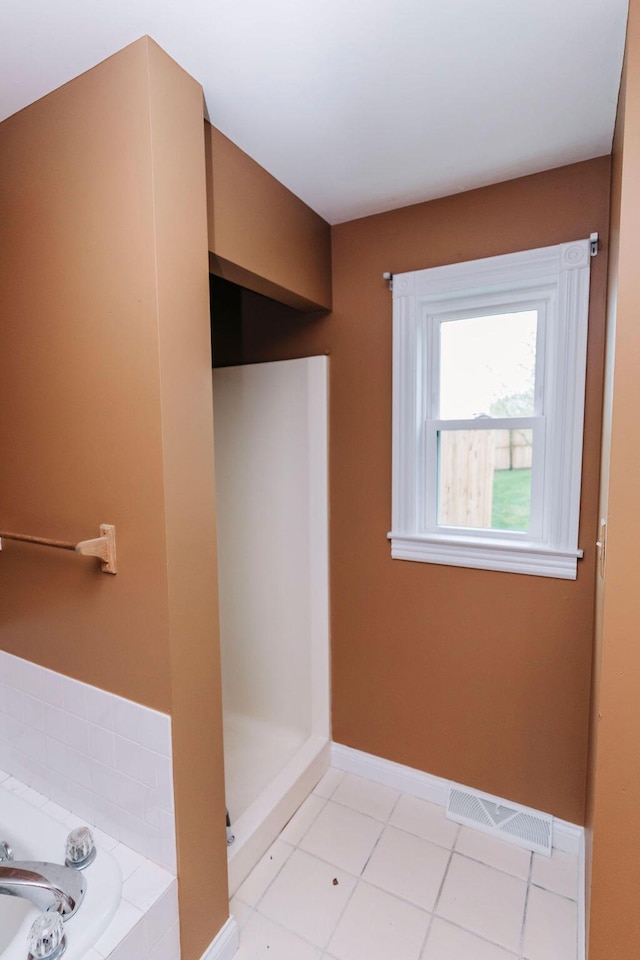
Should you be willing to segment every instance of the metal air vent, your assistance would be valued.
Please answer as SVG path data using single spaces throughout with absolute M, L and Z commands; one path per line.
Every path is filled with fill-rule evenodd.
M 553 820 L 551 816 L 514 803 L 504 801 L 499 798 L 464 787 L 451 784 L 446 811 L 448 819 L 470 826 L 541 854 L 551 856 L 553 833 Z

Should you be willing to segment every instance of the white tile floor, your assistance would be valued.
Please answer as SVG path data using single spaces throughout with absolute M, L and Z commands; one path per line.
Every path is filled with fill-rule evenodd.
M 231 911 L 241 926 L 241 945 L 235 960 L 442 960 L 577 960 L 578 858 L 555 851 L 550 860 L 445 819 L 443 808 L 332 768 L 231 900 Z

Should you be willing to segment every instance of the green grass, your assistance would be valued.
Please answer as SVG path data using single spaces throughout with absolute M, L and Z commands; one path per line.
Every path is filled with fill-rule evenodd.
M 492 529 L 528 531 L 530 516 L 531 484 L 531 468 L 522 469 L 502 470 L 494 472 L 492 512 Z

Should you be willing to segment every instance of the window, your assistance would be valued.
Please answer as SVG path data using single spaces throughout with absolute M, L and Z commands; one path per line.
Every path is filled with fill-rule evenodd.
M 393 507 L 391 543 L 393 558 L 574 579 L 579 556 L 578 535 L 590 258 L 590 240 L 397 275 L 393 279 L 394 344 L 393 395 Z

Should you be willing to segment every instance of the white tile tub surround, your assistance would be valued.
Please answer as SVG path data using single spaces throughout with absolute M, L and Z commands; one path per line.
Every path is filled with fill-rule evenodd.
M 170 717 L 158 712 L 0 651 L 0 768 L 113 837 L 175 875 L 176 855 Z
M 114 918 L 106 932 L 85 956 L 86 960 L 180 960 L 177 881 L 173 875 L 98 829 L 93 829 L 96 847 L 109 851 L 120 865 L 123 881 L 122 898 Z M 15 792 L 24 800 L 68 826 L 70 830 L 85 821 L 4 771 L 0 771 L 0 789 Z

